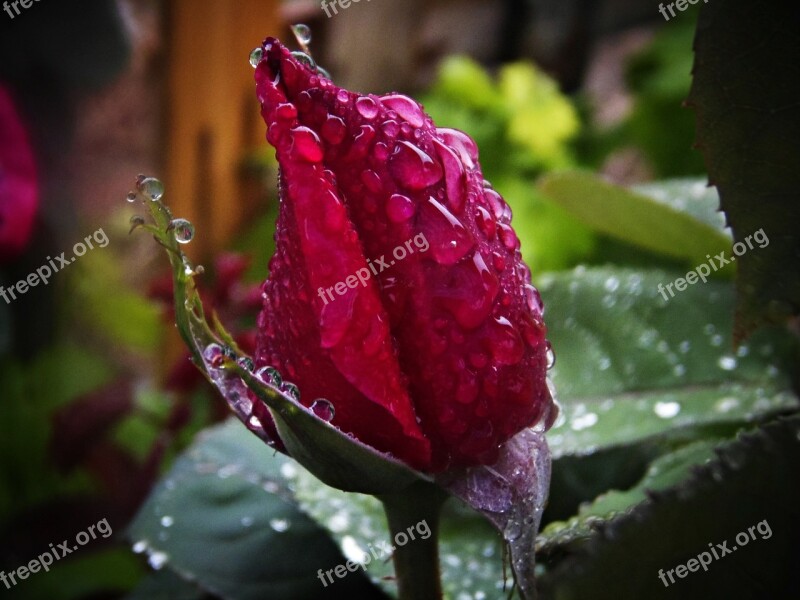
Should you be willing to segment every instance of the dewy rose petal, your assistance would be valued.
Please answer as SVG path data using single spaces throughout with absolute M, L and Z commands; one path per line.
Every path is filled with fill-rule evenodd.
M 281 167 L 281 205 L 270 277 L 264 285 L 264 308 L 259 317 L 256 365 L 274 365 L 299 386 L 304 405 L 324 396 L 336 408 L 332 424 L 360 440 L 428 472 L 495 461 L 501 445 L 522 430 L 544 420 L 548 427 L 555 413 L 546 382 L 547 346 L 541 301 L 519 252 L 519 241 L 510 225 L 511 210 L 481 175 L 476 144 L 462 132 L 437 128 L 418 103 L 402 95 L 364 96 L 343 90 L 297 59 L 275 39 L 266 39 L 256 71 L 258 100 Z M 316 290 L 332 288 L 379 256 L 392 268 L 379 271 L 365 284 L 337 292 L 336 302 L 324 302 Z M 412 252 L 396 261 L 392 250 L 421 233 L 430 244 L 429 252 Z

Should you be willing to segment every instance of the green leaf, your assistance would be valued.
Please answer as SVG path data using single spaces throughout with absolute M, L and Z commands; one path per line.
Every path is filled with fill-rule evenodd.
M 691 216 L 653 198 L 604 181 L 596 176 L 583 172 L 567 172 L 545 176 L 539 183 L 539 189 L 550 199 L 586 225 L 597 231 L 666 256 L 682 259 L 693 265 L 707 262 L 709 254 L 713 255 L 730 249 L 730 240 L 719 228 L 697 220 Z
M 721 203 L 738 243 L 761 229 L 770 241 L 769 246 L 744 253 L 738 262 L 736 318 L 736 338 L 741 339 L 763 322 L 783 323 L 791 316 L 800 314 L 800 271 L 796 268 L 800 249 L 800 205 L 797 201 L 797 191 L 800 187 L 800 144 L 800 107 L 795 76 L 786 75 L 794 72 L 800 51 L 800 38 L 796 34 L 797 8 L 794 3 L 778 3 L 765 10 L 762 5 L 744 0 L 702 4 L 695 43 L 694 79 L 688 104 L 696 110 L 697 144 L 704 155 L 711 182 L 720 189 Z
M 551 374 L 564 412 L 547 436 L 554 457 L 585 454 L 605 448 L 626 446 L 663 435 L 686 436 L 685 429 L 718 424 L 742 425 L 781 411 L 797 409 L 798 403 L 786 374 L 799 356 L 796 341 L 783 331 L 764 331 L 734 353 L 731 340 L 733 296 L 732 284 L 722 281 L 699 282 L 665 301 L 657 286 L 671 282 L 676 273 L 607 268 L 579 269 L 572 272 L 541 277 L 539 289 L 546 305 L 549 336 L 558 359 Z
M 232 420 L 203 433 L 188 451 L 180 457 L 140 510 L 128 531 L 136 552 L 146 552 L 151 565 L 172 570 L 186 580 L 195 582 L 203 590 L 231 600 L 257 600 L 273 597 L 287 600 L 346 596 L 371 598 L 371 586 L 361 574 L 353 573 L 326 588 L 318 577 L 318 569 L 328 569 L 345 563 L 345 559 L 323 529 L 299 509 L 293 500 L 292 485 L 299 468 L 294 461 L 273 452 L 239 423 Z
M 553 522 L 544 529 L 537 540 L 537 553 L 547 553 L 555 549 L 563 550 L 563 546 L 570 546 L 577 542 L 581 542 L 591 537 L 597 524 L 611 519 L 630 510 L 639 503 L 646 501 L 650 492 L 667 488 L 680 483 L 687 478 L 692 467 L 705 463 L 714 457 L 714 449 L 720 440 L 702 440 L 684 446 L 673 452 L 663 455 L 650 464 L 644 477 L 634 486 L 624 491 L 613 489 L 599 496 L 591 503 L 582 505 L 577 515 L 564 522 Z
M 800 560 L 797 532 L 800 528 L 800 487 L 786 484 L 795 480 L 800 468 L 800 416 L 796 415 L 770 424 L 720 447 L 717 458 L 693 470 L 685 481 L 654 494 L 635 508 L 596 529 L 589 542 L 571 551 L 540 580 L 543 597 L 561 600 L 637 598 L 703 600 L 710 598 L 762 599 L 795 598 L 800 582 L 796 566 Z M 686 565 L 693 558 L 696 572 L 686 571 L 682 579 L 675 571 L 679 564 Z M 715 558 L 709 553 L 711 547 L 717 550 L 723 542 L 730 552 Z M 686 449 L 687 459 L 695 451 L 697 460 L 706 452 L 698 445 L 694 450 Z M 700 569 L 698 558 L 703 552 L 708 570 Z M 660 571 L 664 576 L 666 586 L 659 577 Z M 668 579 L 672 569 L 673 584 Z

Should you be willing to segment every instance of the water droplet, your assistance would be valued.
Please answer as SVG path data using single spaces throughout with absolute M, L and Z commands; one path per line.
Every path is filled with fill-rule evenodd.
M 149 565 L 155 570 L 160 570 L 165 566 L 169 559 L 168 555 L 163 552 L 154 551 L 149 555 L 148 560 Z
M 320 132 L 323 138 L 328 142 L 332 144 L 340 144 L 346 135 L 346 127 L 344 122 L 341 118 L 334 116 L 329 116 L 322 126 Z
M 222 347 L 218 344 L 212 343 L 205 348 L 202 355 L 212 368 L 217 368 L 221 367 L 225 360 L 226 354 Z
M 406 196 L 399 194 L 393 194 L 388 200 L 386 204 L 386 213 L 390 220 L 396 223 L 404 222 L 411 218 L 415 213 L 416 208 L 411 199 Z
M 293 398 L 294 400 L 299 401 L 300 399 L 300 392 L 298 386 L 293 383 L 288 381 L 284 381 L 280 387 L 281 392 Z
M 306 47 L 311 43 L 312 37 L 311 29 L 308 25 L 301 23 L 291 25 L 291 29 L 296 39 L 300 45 Z
M 421 207 L 422 212 L 421 225 L 426 238 L 430 244 L 430 249 L 434 259 L 439 263 L 445 265 L 453 265 L 466 255 L 474 247 L 475 243 L 471 233 L 466 229 L 459 219 L 444 206 L 431 196 Z
M 246 516 L 241 518 L 240 522 L 243 527 L 248 528 L 252 526 L 256 520 L 252 517 L 250 516 Z
M 171 220 L 168 227 L 168 230 L 172 230 L 177 242 L 181 244 L 187 244 L 192 240 L 195 234 L 195 230 L 193 225 L 190 221 L 180 218 Z
M 136 201 L 137 197 L 137 193 L 133 191 L 129 191 L 126 197 L 127 202 L 132 203 Z
M 254 365 L 253 361 L 250 357 L 244 356 L 237 359 L 236 361 L 239 366 L 245 370 L 251 372 L 254 370 Z
M 555 366 L 556 362 L 556 356 L 549 339 L 546 343 L 546 366 L 547 370 L 551 369 Z
M 276 532 L 281 533 L 287 531 L 291 526 L 290 522 L 286 519 L 279 519 L 271 519 L 269 522 L 270 527 Z
M 267 385 L 280 388 L 282 384 L 282 376 L 278 370 L 271 366 L 266 366 L 258 369 L 255 374 L 257 378 Z
M 311 56 L 303 52 L 298 51 L 294 51 L 290 53 L 299 63 L 313 70 L 317 69 L 316 63 Z
M 340 89 L 337 93 L 336 97 L 339 102 L 343 104 L 347 104 L 349 101 L 350 97 L 347 91 L 343 89 Z
M 518 363 L 522 360 L 525 350 L 522 338 L 510 321 L 504 317 L 495 317 L 492 322 L 489 332 L 489 346 L 496 362 L 502 365 L 513 365 Z
M 249 56 L 249 62 L 252 67 L 256 68 L 261 61 L 263 56 L 263 49 L 260 47 L 255 47 L 251 52 Z
M 335 416 L 335 409 L 333 404 L 326 399 L 321 398 L 314 401 L 310 407 L 312 412 L 321 419 L 328 422 L 332 421 Z
M 133 544 L 132 549 L 135 554 L 140 554 L 144 553 L 147 549 L 148 545 L 146 541 L 140 540 Z
M 379 111 L 379 107 L 376 101 L 369 97 L 359 97 L 356 102 L 356 108 L 360 115 L 366 119 L 371 120 L 375 118 Z
M 153 201 L 158 201 L 164 195 L 164 187 L 162 182 L 156 178 L 148 177 L 141 177 L 137 181 L 137 188 L 144 196 Z
M 735 369 L 737 365 L 737 361 L 734 357 L 727 355 L 721 357 L 718 361 L 718 366 L 722 369 L 728 371 Z
M 586 429 L 595 425 L 598 421 L 598 414 L 591 412 L 584 414 L 573 418 L 570 425 L 571 429 L 575 431 L 580 431 Z
M 424 123 L 424 115 L 418 104 L 413 100 L 406 96 L 398 94 L 385 96 L 380 98 L 381 103 L 389 109 L 394 111 L 402 118 L 416 128 L 422 127 Z
M 666 402 L 659 401 L 654 406 L 653 410 L 658 417 L 666 419 L 672 418 L 679 414 L 681 407 L 679 403 L 674 401 Z
M 170 516 L 165 516 L 161 517 L 160 522 L 163 527 L 167 528 L 171 527 L 174 523 L 174 518 Z
M 320 140 L 316 133 L 308 127 L 302 126 L 298 126 L 290 130 L 293 143 L 293 149 L 299 158 L 312 163 L 321 161 L 324 155 Z
M 478 151 L 477 146 L 473 140 L 466 134 L 458 130 L 446 128 L 438 128 L 435 132 L 439 135 L 443 142 L 458 153 L 464 165 L 471 170 L 475 165 L 478 159 Z M 488 181 L 483 183 L 491 187 Z
M 441 166 L 426 153 L 409 142 L 402 140 L 397 146 L 389 161 L 389 167 L 392 174 L 399 183 L 412 190 L 420 190 L 433 185 L 442 179 L 443 174 Z

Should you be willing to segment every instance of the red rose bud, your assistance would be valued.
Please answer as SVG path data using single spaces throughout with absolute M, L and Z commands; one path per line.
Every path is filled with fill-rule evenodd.
M 20 254 L 26 247 L 32 232 L 38 205 L 38 185 L 34 155 L 26 129 L 21 120 L 10 95 L 4 87 L 0 86 L 0 263 L 9 262 Z
M 280 210 L 270 277 L 263 286 L 264 302 L 258 321 L 256 367 L 273 366 L 299 386 L 303 405 L 325 397 L 335 409 L 330 423 L 372 447 L 391 454 L 420 470 L 436 472 L 452 467 L 494 463 L 501 445 L 520 431 L 543 420 L 548 427 L 555 412 L 546 381 L 548 345 L 541 301 L 522 259 L 508 206 L 482 177 L 475 142 L 462 132 L 436 127 L 418 103 L 403 95 L 364 96 L 338 88 L 270 37 L 264 43 L 256 71 L 257 95 L 281 169 Z

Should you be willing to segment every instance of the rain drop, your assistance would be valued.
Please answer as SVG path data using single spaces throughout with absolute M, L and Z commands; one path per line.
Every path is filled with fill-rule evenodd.
M 680 412 L 681 408 L 680 404 L 677 402 L 657 402 L 654 406 L 654 411 L 657 416 L 661 418 L 668 419 L 676 416 Z
M 151 567 L 155 570 L 160 570 L 165 566 L 169 559 L 168 554 L 161 552 L 152 552 L 148 558 L 148 562 Z
M 129 222 L 131 226 L 129 233 L 133 231 L 137 228 L 145 224 L 145 219 L 139 215 L 135 215 L 130 218 Z
M 249 56 L 249 61 L 252 67 L 256 68 L 261 61 L 263 56 L 263 49 L 260 47 L 255 47 L 251 52 Z
M 243 369 L 251 373 L 254 369 L 254 365 L 253 360 L 249 357 L 245 356 L 237 359 L 237 364 Z
M 310 407 L 312 412 L 321 419 L 328 422 L 332 421 L 335 415 L 335 409 L 332 403 L 325 399 L 320 398 L 314 401 Z
M 360 97 L 356 102 L 356 108 L 360 115 L 366 119 L 371 120 L 378 114 L 379 108 L 378 104 L 371 98 L 367 97 Z
M 307 54 L 303 52 L 297 51 L 291 52 L 292 57 L 296 59 L 300 63 L 304 65 L 313 70 L 316 70 L 317 68 L 316 62 Z
M 205 348 L 202 355 L 212 368 L 217 368 L 221 367 L 225 359 L 225 353 L 222 347 L 218 344 L 212 343 Z
M 126 198 L 127 202 L 131 203 L 136 201 L 137 197 L 137 193 L 133 191 L 131 191 L 127 194 Z
M 280 387 L 282 384 L 282 377 L 278 370 L 270 366 L 266 366 L 258 369 L 255 374 L 257 378 L 266 384 L 275 387 Z
M 164 187 L 162 182 L 156 178 L 139 176 L 141 177 L 137 181 L 137 188 L 143 195 L 153 201 L 158 201 L 164 195 Z
M 281 392 L 291 397 L 296 401 L 300 401 L 300 392 L 298 386 L 291 382 L 286 381 L 280 386 Z
M 549 340 L 546 343 L 546 366 L 547 370 L 551 369 L 555 366 L 556 360 L 556 356 Z
M 160 522 L 163 527 L 167 528 L 171 527 L 174 523 L 174 518 L 170 516 L 163 516 L 160 521 Z
M 296 39 L 300 45 L 306 47 L 311 43 L 312 37 L 311 30 L 309 26 L 305 24 L 299 23 L 291 26 L 291 29 Z
M 722 369 L 728 371 L 735 369 L 737 365 L 737 361 L 734 357 L 730 356 L 722 356 L 718 361 L 718 366 Z
M 281 533 L 287 531 L 290 527 L 290 522 L 285 519 L 271 519 L 269 522 L 270 527 L 276 532 Z
M 174 219 L 169 223 L 168 230 L 173 230 L 176 241 L 181 244 L 187 244 L 193 239 L 195 232 L 193 224 L 186 219 L 178 218 L 179 219 Z

